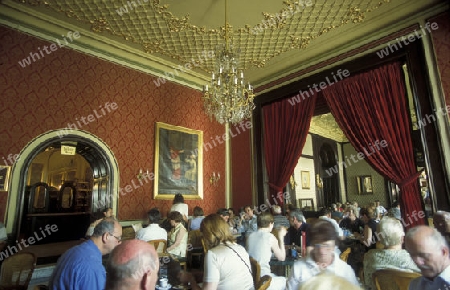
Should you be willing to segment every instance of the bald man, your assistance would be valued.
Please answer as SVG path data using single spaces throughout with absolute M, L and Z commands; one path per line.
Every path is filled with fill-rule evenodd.
M 97 224 L 90 239 L 87 241 L 66 251 L 60 258 L 53 272 L 49 282 L 49 289 L 56 290 L 103 290 L 106 278 L 106 273 L 102 263 L 102 256 L 110 253 L 115 247 L 121 243 L 122 229 L 121 225 L 112 217 L 107 217 Z
M 437 230 L 427 226 L 418 226 L 409 230 L 406 235 L 405 242 L 406 249 L 409 253 L 411 257 L 421 271 L 422 276 L 411 281 L 409 286 L 409 290 L 435 290 L 439 289 L 443 290 L 450 289 L 450 265 L 449 248 L 444 238 Z
M 127 240 L 113 250 L 106 265 L 107 276 L 105 289 L 110 290 L 154 290 L 158 276 L 159 266 L 159 260 L 158 255 L 154 247 L 146 242 L 139 240 Z

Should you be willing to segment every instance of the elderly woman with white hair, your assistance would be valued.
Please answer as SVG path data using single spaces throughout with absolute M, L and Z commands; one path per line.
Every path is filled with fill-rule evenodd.
M 366 289 L 376 289 L 372 282 L 372 275 L 376 270 L 383 269 L 393 269 L 410 272 L 420 272 L 420 269 L 416 265 L 407 251 L 401 248 L 404 241 L 405 233 L 402 225 L 400 221 L 392 217 L 385 217 L 380 221 L 379 226 L 378 234 L 381 243 L 384 247 L 384 249 L 375 249 L 371 250 L 364 255 L 364 282 Z

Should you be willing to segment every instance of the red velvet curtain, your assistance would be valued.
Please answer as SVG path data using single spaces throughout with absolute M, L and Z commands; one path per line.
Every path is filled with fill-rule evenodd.
M 316 100 L 316 95 L 312 95 L 302 100 L 300 96 L 297 102 L 290 98 L 275 102 L 263 107 L 262 111 L 264 123 L 264 153 L 270 191 L 269 200 L 276 199 L 277 203 L 281 204 L 285 203 L 281 194 L 284 187 L 289 180 L 299 159 L 309 131 L 310 123 L 314 111 Z
M 404 227 L 409 228 L 416 225 L 425 224 L 417 178 L 419 174 L 416 169 L 413 152 L 406 94 L 402 72 L 401 63 L 396 62 L 382 66 L 376 69 L 347 78 L 325 89 L 323 94 L 337 122 L 357 152 L 364 152 L 364 158 L 378 173 L 399 185 L 400 189 L 400 199 L 401 211 Z M 360 159 L 355 157 L 353 161 L 348 164 Z

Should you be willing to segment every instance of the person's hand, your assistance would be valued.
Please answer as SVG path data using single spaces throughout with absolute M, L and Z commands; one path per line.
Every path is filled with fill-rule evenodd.
M 287 229 L 286 228 L 282 226 L 282 228 L 281 226 L 278 230 L 278 237 L 283 238 L 285 237 L 287 233 Z
M 178 276 L 179 279 L 181 283 L 190 283 L 194 278 L 192 274 L 192 273 L 184 271 L 180 271 L 179 275 Z

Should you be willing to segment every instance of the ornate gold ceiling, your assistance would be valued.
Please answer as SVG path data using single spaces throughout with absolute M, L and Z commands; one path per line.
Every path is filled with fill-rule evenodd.
M 322 115 L 314 116 L 311 121 L 309 133 L 318 135 L 326 137 L 338 142 L 348 142 L 348 140 L 343 132 L 340 128 L 335 119 L 331 113 L 323 114 Z
M 122 38 L 128 42 L 138 44 L 143 51 L 167 56 L 183 63 L 187 63 L 201 55 L 205 51 L 214 51 L 217 46 L 224 43 L 225 19 L 225 1 L 210 1 L 204 5 L 199 5 L 200 1 L 188 0 L 181 1 L 147 0 L 119 1 L 115 3 L 105 0 L 15 0 L 19 3 L 37 7 L 44 7 L 58 13 L 63 17 L 71 18 L 83 24 L 89 24 L 92 32 L 101 33 L 105 32 Z M 230 37 L 235 46 L 240 49 L 243 68 L 257 67 L 261 68 L 273 58 L 285 52 L 296 49 L 304 49 L 315 39 L 332 30 L 348 24 L 362 23 L 369 13 L 390 2 L 392 0 L 343 0 L 337 1 L 315 0 L 304 0 L 266 1 L 265 5 L 259 0 L 246 0 L 247 4 L 242 5 L 242 1 L 228 0 L 227 7 Z M 209 58 L 198 67 L 210 72 L 213 67 L 213 59 Z
M 225 0 L 206 1 L 192 0 L 115 0 L 3 0 L 0 6 L 1 23 L 50 39 L 57 33 L 77 29 L 82 37 L 73 46 L 105 56 L 110 60 L 123 59 L 122 63 L 158 76 L 166 76 L 178 69 L 181 75 L 172 80 L 198 89 L 205 83 L 214 66 L 214 60 L 211 56 L 218 46 L 224 44 L 225 20 Z M 381 30 L 390 31 L 411 24 L 411 15 L 427 9 L 442 1 L 436 0 L 418 1 L 398 0 L 227 0 L 227 19 L 233 45 L 241 51 L 241 65 L 246 71 L 246 76 L 256 87 L 354 47 L 375 37 Z M 92 39 L 101 41 L 101 45 L 90 43 Z

